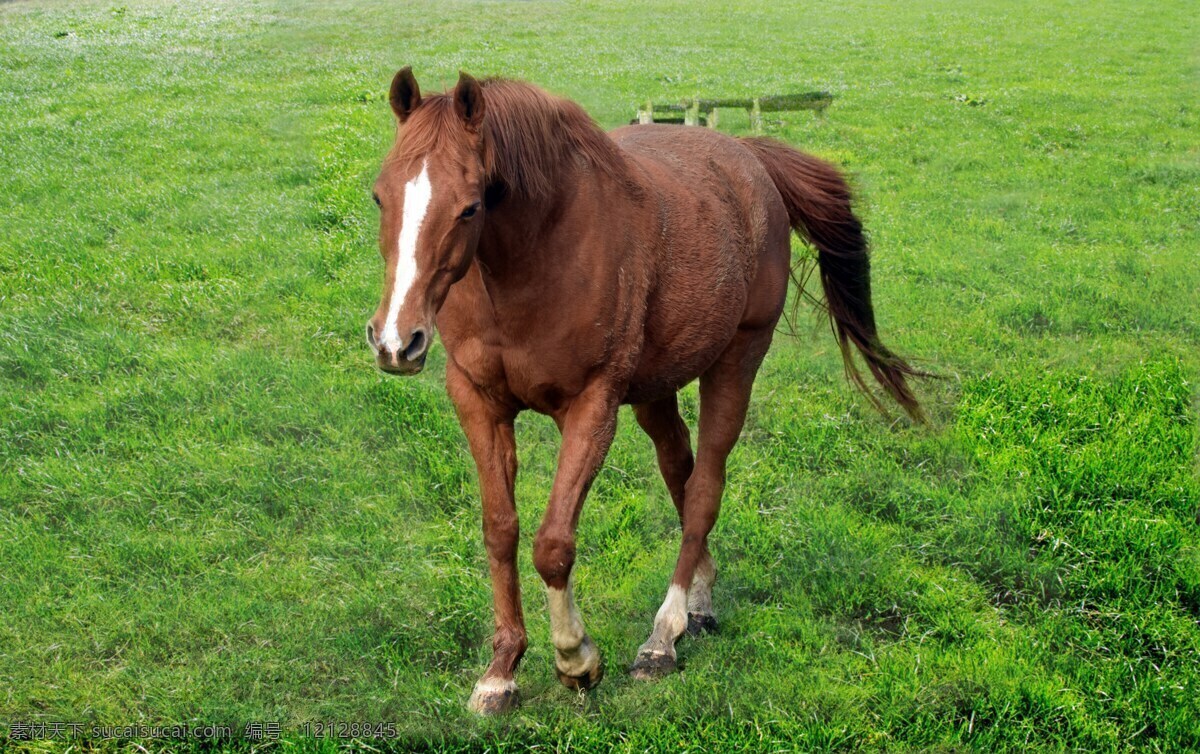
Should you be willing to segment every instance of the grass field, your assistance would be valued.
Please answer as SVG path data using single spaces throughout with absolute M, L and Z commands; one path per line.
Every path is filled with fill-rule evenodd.
M 0 4 L 0 737 L 20 722 L 283 724 L 288 749 L 316 746 L 298 733 L 303 721 L 395 722 L 402 747 L 607 750 L 976 749 L 1189 750 L 1200 746 L 1200 496 L 1197 380 L 1200 376 L 1200 25 L 1190 2 L 808 2 L 784 8 L 762 0 L 699 10 L 693 3 L 37 2 Z M 677 551 L 677 524 L 648 442 L 627 413 L 582 517 L 576 595 L 609 669 L 599 689 L 577 698 L 555 681 L 544 593 L 528 552 L 551 482 L 558 435 L 547 418 L 520 419 L 521 568 L 531 645 L 518 676 L 525 704 L 506 720 L 476 720 L 464 704 L 490 653 L 491 607 L 473 467 L 444 389 L 440 345 L 422 376 L 402 381 L 377 373 L 360 334 L 382 285 L 370 184 L 394 133 L 384 88 L 400 65 L 412 64 L 426 90 L 454 81 L 458 69 L 525 78 L 580 101 L 606 128 L 627 122 L 639 101 L 829 89 L 836 99 L 823 117 L 798 112 L 767 122 L 767 132 L 840 164 L 852 175 L 875 249 L 876 307 L 891 345 L 948 378 L 921 386 L 932 427 L 879 417 L 844 381 L 832 337 L 805 309 L 765 362 L 714 535 L 720 634 L 679 643 L 684 672 L 647 686 L 622 673 L 649 629 Z M 722 129 L 743 132 L 746 118 L 722 113 Z M 695 386 L 683 393 L 687 417 L 695 422 Z

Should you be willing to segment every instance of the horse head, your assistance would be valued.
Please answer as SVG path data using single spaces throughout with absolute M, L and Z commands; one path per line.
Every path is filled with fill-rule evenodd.
M 381 370 L 397 374 L 414 374 L 422 370 L 434 333 L 434 321 L 451 285 L 463 277 L 470 265 L 479 241 L 483 218 L 484 171 L 481 126 L 485 110 L 483 90 L 475 79 L 463 72 L 453 92 L 423 98 L 409 66 L 396 73 L 390 89 L 390 102 L 398 122 L 396 141 L 374 185 L 374 199 L 380 210 L 379 250 L 385 265 L 385 282 L 381 302 L 366 326 L 366 335 Z

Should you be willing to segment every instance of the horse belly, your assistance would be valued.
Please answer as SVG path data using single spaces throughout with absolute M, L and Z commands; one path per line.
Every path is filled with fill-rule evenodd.
M 748 291 L 741 267 L 728 256 L 719 263 L 708 265 L 687 264 L 674 267 L 663 279 L 648 304 L 641 357 L 626 395 L 626 403 L 645 402 L 668 396 L 696 378 L 712 365 L 733 339 L 746 306 Z

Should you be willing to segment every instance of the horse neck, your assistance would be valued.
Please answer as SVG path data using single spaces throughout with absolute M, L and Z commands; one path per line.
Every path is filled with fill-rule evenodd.
M 570 192 L 556 192 L 549 201 L 534 200 L 509 195 L 493 208 L 488 210 L 476 254 L 485 277 L 496 285 L 523 283 L 536 284 L 540 277 L 550 271 L 544 262 L 546 249 L 562 247 L 555 241 L 565 222 L 569 222 Z M 593 172 L 575 170 L 568 182 L 578 191 L 576 180 L 600 180 Z

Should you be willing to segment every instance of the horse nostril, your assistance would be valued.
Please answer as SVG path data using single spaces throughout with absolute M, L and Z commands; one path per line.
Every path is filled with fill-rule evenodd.
M 408 345 L 404 350 L 404 358 L 408 361 L 415 361 L 421 358 L 425 353 L 429 344 L 429 339 L 426 333 L 423 329 L 418 329 L 413 332 L 412 339 Z
M 368 322 L 366 326 L 366 338 L 368 343 L 373 349 L 378 350 L 379 348 L 379 344 L 375 336 L 375 329 L 372 323 Z

